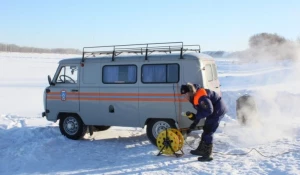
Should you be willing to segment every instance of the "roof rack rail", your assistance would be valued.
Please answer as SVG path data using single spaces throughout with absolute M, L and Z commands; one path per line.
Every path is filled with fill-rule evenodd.
M 99 46 L 87 47 L 83 47 L 82 64 L 85 60 L 85 59 L 91 56 L 95 57 L 97 55 L 112 55 L 112 61 L 114 61 L 116 56 L 117 56 L 123 53 L 132 54 L 138 54 L 145 55 L 145 60 L 148 60 L 148 55 L 155 52 L 163 52 L 165 53 L 180 52 L 180 59 L 183 59 L 182 54 L 187 51 L 193 51 L 201 53 L 200 52 L 200 45 L 183 45 L 183 42 L 166 42 L 164 43 L 155 43 L 135 44 L 121 45 Z M 194 47 L 192 48 L 186 48 L 188 47 Z

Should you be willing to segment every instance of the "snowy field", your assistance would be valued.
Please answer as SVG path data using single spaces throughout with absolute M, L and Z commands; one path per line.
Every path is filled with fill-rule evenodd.
M 183 150 L 185 155 L 179 158 L 164 155 L 156 156 L 158 151 L 148 140 L 143 128 L 131 128 L 113 127 L 106 131 L 96 133 L 92 136 L 86 135 L 83 140 L 76 141 L 68 139 L 61 135 L 57 123 L 49 122 L 40 116 L 43 109 L 43 90 L 48 85 L 47 78 L 48 73 L 52 77 L 60 59 L 74 57 L 74 55 L 40 54 L 10 53 L 0 53 L 0 174 L 6 175 L 15 174 L 149 174 L 183 174 L 187 175 L 196 174 L 300 174 L 300 87 L 300 65 L 289 62 L 274 62 L 242 63 L 237 60 L 216 59 L 217 63 L 223 97 L 230 110 L 222 122 L 215 135 L 214 158 L 213 162 L 197 162 L 197 156 L 190 155 L 189 151 L 197 147 L 201 131 L 194 132 L 187 138 Z M 237 98 L 247 93 L 252 95 L 256 98 L 259 109 L 259 123 L 250 127 L 241 127 L 236 120 L 235 108 Z M 260 154 L 254 150 L 247 155 L 229 155 L 231 154 L 247 154 L 254 147 Z

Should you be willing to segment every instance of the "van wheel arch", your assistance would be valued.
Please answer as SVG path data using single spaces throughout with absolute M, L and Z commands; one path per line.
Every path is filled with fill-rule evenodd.
M 146 133 L 149 140 L 153 145 L 157 146 L 156 142 L 156 138 L 160 132 L 164 130 L 166 128 L 176 128 L 175 120 L 168 118 L 150 118 L 152 119 L 147 119 L 146 125 L 147 123 Z
M 95 132 L 99 131 L 103 131 L 108 130 L 111 126 L 97 125 L 92 126 L 94 127 L 94 131 L 97 131 Z
M 57 116 L 57 120 L 59 120 L 66 115 L 70 114 L 74 114 L 72 113 L 60 112 Z M 76 115 L 78 115 L 77 113 Z
M 74 140 L 78 140 L 83 138 L 87 131 L 87 127 L 84 123 L 80 116 L 76 113 L 61 113 L 58 115 L 59 123 L 59 127 L 62 135 L 63 135 L 70 139 Z

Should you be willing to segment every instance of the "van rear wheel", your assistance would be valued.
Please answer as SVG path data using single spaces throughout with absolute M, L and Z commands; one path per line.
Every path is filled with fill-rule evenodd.
M 165 130 L 167 128 L 176 128 L 175 122 L 173 120 L 167 119 L 154 119 L 150 121 L 149 122 L 147 125 L 147 131 L 146 129 L 147 136 L 150 141 L 153 145 L 157 146 L 156 141 L 156 139 L 160 132 Z
M 68 138 L 73 140 L 77 140 L 83 138 L 87 131 L 87 127 L 83 122 L 79 116 L 75 114 L 66 114 L 60 118 L 59 125 L 61 133 Z

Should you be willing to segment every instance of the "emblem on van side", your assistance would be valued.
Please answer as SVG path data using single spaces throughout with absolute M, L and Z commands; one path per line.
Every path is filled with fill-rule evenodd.
M 64 101 L 66 100 L 66 96 L 67 94 L 65 90 L 61 91 L 61 95 L 60 93 L 61 97 L 61 100 Z

